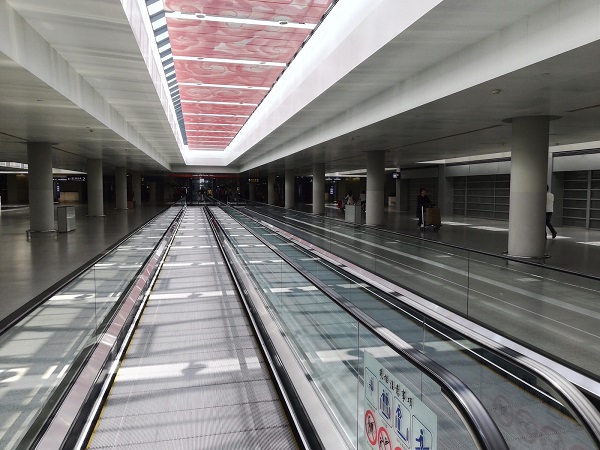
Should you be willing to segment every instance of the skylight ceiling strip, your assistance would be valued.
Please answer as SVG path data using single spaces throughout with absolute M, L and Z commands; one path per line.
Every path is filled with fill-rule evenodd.
M 204 134 L 207 132 L 200 132 L 188 131 L 188 139 L 209 139 L 213 138 L 218 139 L 226 139 L 231 140 L 238 134 L 236 133 L 232 134 L 222 135 Z
M 199 13 L 193 14 L 188 14 L 177 12 L 167 12 L 165 17 L 181 20 L 203 21 L 210 22 L 218 22 L 239 24 L 260 26 L 264 27 L 291 28 L 306 29 L 311 30 L 315 28 L 316 24 L 314 23 L 296 23 L 285 20 L 263 20 L 232 17 L 224 17 L 212 15 L 207 15 Z
M 191 119 L 188 123 L 190 130 L 201 129 L 221 130 L 225 131 L 229 131 L 229 130 L 237 132 L 241 128 L 242 124 L 226 123 L 219 123 L 199 122 L 195 122 Z M 235 128 L 232 130 L 230 129 Z
M 310 30 L 287 30 L 283 32 L 275 32 L 262 28 L 244 26 L 243 28 L 233 28 L 224 24 L 218 24 L 195 26 L 185 22 L 170 19 L 168 23 L 170 40 L 174 53 L 179 56 L 199 56 L 222 59 L 239 59 L 288 63 L 305 40 L 309 34 Z
M 184 112 L 183 114 L 184 116 L 189 115 L 197 116 L 218 117 L 222 117 L 241 118 L 246 118 L 250 116 L 248 116 L 233 114 L 224 114 L 204 113 L 200 113 Z
M 253 86 L 228 85 L 215 84 L 201 83 L 179 83 L 181 87 L 186 86 L 193 86 L 212 87 L 216 88 L 235 89 L 261 90 L 267 91 L 271 89 L 267 87 Z
M 220 116 L 198 115 L 185 115 L 185 119 L 186 123 L 190 123 L 201 122 L 207 124 L 226 125 L 228 124 L 238 126 L 242 126 L 247 121 L 247 117 L 233 116 Z
M 331 4 L 333 0 L 279 0 L 275 1 L 255 0 L 231 0 L 227 2 L 216 0 L 165 0 L 165 9 L 169 11 L 178 11 L 190 14 L 204 14 L 214 16 L 227 17 L 232 16 L 257 20 L 266 20 L 277 21 L 286 20 L 290 22 L 305 23 L 318 23 Z
M 168 35 L 158 48 L 173 65 L 165 70 L 169 79 L 181 84 L 181 88 L 172 92 L 182 119 L 190 136 L 187 142 L 190 149 L 203 148 L 223 149 L 231 141 L 260 102 L 335 0 L 216 0 L 164 0 L 166 12 L 164 19 L 154 21 L 160 23 L 165 20 L 168 28 Z M 224 145 L 214 145 L 215 141 L 221 141 Z M 177 79 L 172 78 L 174 68 Z M 155 10 L 156 18 L 162 15 Z
M 229 105 L 238 106 L 236 105 L 244 106 L 253 106 L 255 107 L 259 105 L 252 103 L 236 102 L 214 101 L 197 100 L 193 99 L 188 99 L 190 100 L 182 100 L 182 103 L 203 104 L 227 105 Z
M 258 105 L 265 97 L 268 91 L 264 90 L 232 89 L 214 88 L 210 88 L 194 86 L 180 86 L 180 91 L 185 99 L 191 101 L 224 102 L 248 104 Z
M 253 86 L 270 87 L 275 81 L 281 73 L 282 69 L 278 67 L 262 66 L 255 66 L 231 64 L 222 64 L 194 61 L 176 61 L 175 65 L 179 82 L 214 84 L 224 84 Z
M 213 104 L 198 104 L 182 103 L 182 106 L 184 113 L 196 113 L 217 114 L 221 114 L 244 115 L 249 116 L 255 110 L 254 106 L 233 105 Z
M 200 57 L 180 56 L 173 56 L 175 61 L 195 61 L 212 62 L 230 64 L 258 65 L 264 65 L 274 67 L 285 67 L 287 63 L 269 62 L 256 61 L 237 59 L 239 60 L 231 59 L 209 58 Z

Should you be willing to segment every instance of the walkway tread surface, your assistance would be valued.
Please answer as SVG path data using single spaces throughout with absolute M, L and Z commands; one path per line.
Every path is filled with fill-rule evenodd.
M 158 278 L 124 361 L 118 373 L 89 449 L 161 449 L 175 447 L 179 449 L 297 449 L 295 441 L 264 362 L 204 213 L 201 208 L 189 208 Z

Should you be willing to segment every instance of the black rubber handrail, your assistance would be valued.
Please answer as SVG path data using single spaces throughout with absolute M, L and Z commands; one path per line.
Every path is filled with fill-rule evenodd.
M 523 259 L 506 255 L 488 252 L 439 241 L 387 229 L 371 225 L 361 224 L 360 227 L 380 231 L 418 241 L 423 241 L 439 245 L 441 247 L 446 247 L 458 250 L 482 255 L 507 261 L 515 262 L 539 268 L 547 269 L 558 272 L 588 279 L 600 282 L 600 277 L 593 275 L 579 272 L 555 266 L 535 262 L 527 259 Z M 310 217 L 320 217 L 325 219 L 342 223 L 348 225 L 348 222 L 336 218 L 312 214 L 304 211 L 296 210 L 291 210 L 296 213 Z M 281 209 L 283 208 L 273 205 L 269 205 L 258 202 L 248 202 L 258 205 Z M 289 212 L 290 210 L 284 210 Z
M 147 221 L 117 241 L 76 269 L 67 275 L 7 316 L 0 321 L 0 336 L 24 318 L 34 310 L 51 298 L 66 285 L 81 275 L 122 244 L 141 229 L 146 226 L 159 215 L 165 212 L 169 208 L 165 208 Z
M 205 206 L 205 211 L 220 251 L 231 274 L 237 291 L 241 299 L 248 317 L 253 325 L 257 334 L 257 339 L 261 345 L 267 366 L 273 379 L 279 381 L 273 383 L 280 396 L 284 399 L 281 403 L 290 421 L 295 423 L 294 417 L 298 419 L 298 424 L 301 430 L 292 429 L 298 445 L 301 445 L 303 450 L 315 450 L 324 448 L 305 409 L 296 394 L 290 377 L 284 366 L 279 361 L 276 365 L 275 361 L 281 360 L 264 324 L 252 306 L 248 291 L 241 280 L 241 276 L 236 268 L 231 262 L 224 247 L 221 235 L 226 236 L 223 228 L 210 209 Z
M 514 351 L 504 347 L 501 349 L 492 341 L 487 341 L 466 329 L 459 333 L 468 333 L 468 337 L 480 345 L 506 358 L 516 366 L 521 368 L 537 376 L 554 389 L 555 392 L 559 393 L 568 406 L 568 410 L 576 417 L 586 430 L 596 445 L 600 450 L 600 418 L 597 410 L 573 383 L 572 383 L 559 374 L 526 356 L 521 355 Z M 439 321 L 445 326 L 452 328 L 449 323 L 444 323 L 441 319 L 441 314 L 433 321 Z M 252 220 L 256 220 L 240 211 L 237 211 Z M 426 314 L 425 310 L 420 312 Z
M 422 372 L 426 373 L 431 378 L 439 385 L 444 393 L 451 401 L 466 422 L 481 448 L 497 450 L 508 450 L 509 448 L 500 431 L 488 412 L 475 395 L 459 378 L 400 338 L 329 287 L 318 278 L 307 271 L 270 243 L 241 224 L 247 230 L 254 235 L 257 239 L 308 280 L 357 321 Z
M 50 396 L 44 407 L 40 410 L 40 416 L 44 417 L 43 421 L 36 426 L 32 426 L 25 434 L 23 440 L 26 444 L 27 448 L 34 448 L 56 415 L 66 396 L 73 386 L 81 371 L 81 369 L 88 359 L 91 352 L 85 351 L 77 356 L 70 369 L 64 376 L 64 388 L 55 390 Z M 86 269 L 78 270 L 66 277 L 68 280 L 56 288 L 54 292 L 58 291 L 67 284 L 75 279 L 100 260 L 116 249 L 120 245 L 141 229 L 146 226 L 157 217 L 166 212 L 167 208 L 127 235 L 111 246 L 96 257 L 92 259 L 93 263 L 85 265 Z M 146 257 L 140 268 L 124 288 L 123 293 L 116 303 L 119 304 L 124 297 L 128 294 L 139 274 L 143 270 L 153 253 Z M 30 309 L 28 313 L 23 316 L 24 317 L 55 294 L 51 294 L 39 304 Z M 102 322 L 103 324 L 110 320 L 110 317 L 106 317 Z M 89 351 L 92 347 L 97 345 L 97 341 L 93 346 L 85 347 Z M 17 320 L 8 327 L 15 325 L 19 321 Z M 168 230 L 163 233 L 162 241 Z M 183 212 L 179 211 L 177 218 Z M 111 317 L 115 313 L 110 313 Z M 104 325 L 100 325 L 100 329 Z

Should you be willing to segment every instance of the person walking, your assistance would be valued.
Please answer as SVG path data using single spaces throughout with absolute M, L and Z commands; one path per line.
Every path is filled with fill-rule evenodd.
M 556 239 L 557 233 L 551 223 L 551 219 L 553 214 L 554 199 L 554 195 L 549 191 L 549 186 L 547 185 L 546 208 L 546 227 L 551 231 L 552 239 Z

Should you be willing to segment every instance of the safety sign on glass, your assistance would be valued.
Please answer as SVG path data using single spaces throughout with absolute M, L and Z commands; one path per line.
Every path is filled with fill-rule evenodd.
M 411 391 L 376 360 L 369 352 L 365 352 L 365 367 L 364 371 L 365 389 L 364 416 L 365 436 L 368 448 L 379 450 L 437 450 L 437 416 L 417 397 Z

